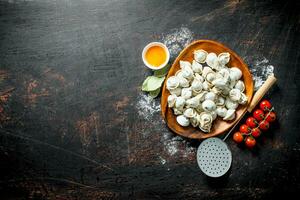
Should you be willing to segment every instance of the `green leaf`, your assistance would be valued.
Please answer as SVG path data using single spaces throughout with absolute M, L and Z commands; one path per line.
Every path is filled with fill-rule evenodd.
M 161 88 L 158 88 L 158 89 L 154 91 L 150 91 L 149 94 L 152 98 L 156 98 L 160 93 Z
M 154 76 L 158 77 L 162 77 L 166 75 L 168 72 L 170 66 L 168 65 L 167 64 L 164 68 L 157 70 L 154 71 Z
M 150 76 L 150 77 L 147 82 L 147 91 L 154 91 L 161 87 L 162 84 L 165 78 L 166 77 L 162 77 Z
M 142 85 L 142 91 L 148 91 L 148 86 L 147 88 L 148 81 L 150 78 L 150 76 L 148 76 L 144 81 Z

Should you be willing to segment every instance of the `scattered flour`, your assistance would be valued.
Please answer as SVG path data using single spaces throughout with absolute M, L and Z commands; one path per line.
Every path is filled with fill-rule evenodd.
M 163 158 L 160 156 L 159 157 L 160 162 L 162 165 L 166 164 L 167 161 Z
M 178 55 L 179 52 L 186 46 L 191 43 L 193 39 L 193 35 L 192 31 L 185 27 L 180 27 L 182 28 L 177 28 L 172 30 L 171 33 L 166 34 L 162 34 L 161 38 L 162 42 L 169 48 L 171 58 L 173 58 Z M 142 94 L 139 95 L 138 100 L 136 106 L 139 115 L 148 121 L 152 119 L 153 115 L 160 112 L 161 111 L 159 102 L 148 95 L 142 93 Z
M 160 104 L 158 100 L 159 99 L 154 99 L 150 96 L 146 94 L 142 93 L 138 96 L 138 100 L 136 106 L 137 111 L 140 117 L 148 121 L 150 121 L 156 123 L 157 121 L 156 127 L 158 127 L 161 131 L 161 142 L 163 145 L 165 152 L 168 156 L 173 156 L 180 153 L 181 156 L 185 158 L 189 156 L 190 155 L 195 153 L 196 148 L 189 145 L 189 142 L 188 142 L 181 137 L 179 136 L 174 136 L 171 132 L 164 130 L 165 126 L 162 126 L 161 120 L 158 120 L 157 115 L 161 111 Z M 159 155 L 159 160 L 162 165 L 166 164 L 167 160 Z M 151 131 L 149 132 L 148 133 L 146 129 L 143 135 L 148 135 Z
M 173 156 L 179 152 L 183 157 L 187 157 L 191 154 L 194 154 L 196 149 L 195 147 L 191 146 L 190 146 L 189 142 L 185 140 L 181 137 L 179 136 L 175 136 L 175 137 L 169 132 L 164 132 L 162 136 L 161 141 L 163 143 L 165 151 L 166 151 L 169 156 Z
M 168 47 L 170 54 L 171 59 L 174 59 L 180 52 L 184 48 L 193 41 L 193 32 L 185 27 L 177 28 L 173 29 L 170 33 L 160 35 L 161 41 Z M 182 138 L 178 136 L 173 137 L 175 136 L 170 132 L 163 131 L 161 141 L 164 146 L 166 152 L 169 156 L 173 156 L 178 153 L 184 157 L 186 157 L 191 154 L 195 152 L 195 148 L 189 146 L 187 141 Z M 142 93 L 138 97 L 136 108 L 138 113 L 140 117 L 148 121 L 154 122 L 158 120 L 155 116 L 161 111 L 159 99 L 154 99 L 150 96 L 146 94 Z M 159 155 L 159 162 L 163 165 L 168 161 L 164 158 Z M 146 132 L 142 134 L 147 134 Z
M 159 113 L 161 110 L 159 102 L 154 99 L 150 96 L 146 94 L 141 93 L 138 98 L 137 105 L 136 103 L 136 108 L 138 112 L 139 116 L 140 116 L 145 119 L 149 121 L 151 121 L 153 118 L 154 114 Z
M 181 27 L 181 28 L 174 29 L 168 34 L 163 34 L 162 37 L 162 41 L 168 48 L 170 53 L 170 57 L 173 58 L 175 58 L 179 53 L 182 49 L 192 42 L 193 38 L 193 34 L 192 31 L 185 27 Z
M 266 59 L 266 58 L 262 58 L 264 59 L 253 61 L 255 62 L 249 62 L 254 64 L 251 65 L 251 63 L 249 66 L 251 73 L 253 77 L 254 83 L 254 89 L 256 92 L 259 88 L 265 81 L 269 75 L 273 74 L 274 68 L 274 66 L 270 64 L 269 65 L 269 60 Z
M 175 155 L 178 151 L 178 146 L 180 145 L 178 140 L 172 140 L 174 139 L 170 140 L 169 140 L 164 143 L 166 151 L 167 151 L 170 156 L 171 156 Z

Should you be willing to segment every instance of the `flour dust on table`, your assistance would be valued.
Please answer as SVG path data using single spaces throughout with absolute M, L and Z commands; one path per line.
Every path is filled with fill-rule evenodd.
M 175 58 L 181 51 L 194 40 L 193 32 L 188 28 L 184 26 L 172 29 L 170 32 L 162 34 L 160 37 L 162 42 L 167 46 L 170 53 L 171 63 Z M 187 158 L 195 154 L 196 148 L 191 146 L 189 142 L 178 136 L 174 136 L 171 132 L 167 131 L 163 131 L 161 138 L 161 142 L 167 156 L 182 156 L 183 158 Z M 157 118 L 157 114 L 159 114 L 161 110 L 160 105 L 159 99 L 154 99 L 150 96 L 141 92 L 138 97 L 136 108 L 140 117 L 144 119 L 153 123 L 160 122 Z M 168 162 L 167 158 L 163 158 L 160 154 L 158 157 L 161 164 L 163 165 Z M 162 131 L 162 126 L 157 127 Z M 148 133 L 142 133 L 144 135 Z
M 175 137 L 169 132 L 166 132 L 162 133 L 161 141 L 164 146 L 164 149 L 168 156 L 173 156 L 177 154 L 185 158 L 191 155 L 192 154 L 193 156 L 196 150 L 196 147 L 191 146 L 190 142 L 189 142 L 185 140 L 181 137 L 179 136 L 175 136 Z
M 274 66 L 269 63 L 269 60 L 264 57 L 259 59 L 250 57 L 245 57 L 247 58 L 244 58 L 247 63 L 249 63 L 248 65 L 254 81 L 254 90 L 256 91 L 261 87 L 268 77 L 269 75 L 273 74 L 274 70 Z
M 144 124 L 141 128 L 140 131 L 142 138 L 146 139 L 153 136 L 153 132 L 157 132 L 158 133 L 166 131 L 165 121 L 161 118 L 161 116 L 160 112 L 161 112 L 159 99 L 154 99 L 149 95 L 145 93 L 140 93 L 137 98 L 137 102 L 135 104 L 136 113 L 138 114 L 138 118 L 144 121 L 143 125 Z
M 162 34 L 161 39 L 163 43 L 167 46 L 170 53 L 171 60 L 172 59 L 173 59 L 179 54 L 181 50 L 192 42 L 194 38 L 193 37 L 193 32 L 189 29 L 186 27 L 182 26 L 181 28 L 177 28 L 173 29 L 170 33 L 166 34 Z
M 136 106 L 136 108 L 140 117 L 148 121 L 154 121 L 158 119 L 156 119 L 154 120 L 154 115 L 160 113 L 161 109 L 160 107 L 160 103 L 158 99 L 154 99 L 149 95 L 142 93 L 140 95 L 139 93 L 138 100 Z
M 160 163 L 163 165 L 167 163 L 166 159 L 162 158 L 164 157 L 158 156 Z
M 170 57 L 172 58 L 176 57 L 181 50 L 193 41 L 193 34 L 191 30 L 190 30 L 186 27 L 182 26 L 181 28 L 177 28 L 173 29 L 170 33 L 160 35 L 161 40 L 168 48 L 170 53 Z M 142 93 L 138 96 L 136 107 L 138 111 L 139 116 L 149 121 L 152 121 L 153 117 L 155 114 L 160 112 L 161 111 L 160 107 L 160 103 L 158 99 L 154 99 L 150 96 L 146 94 Z
M 161 35 L 161 39 L 163 43 L 167 46 L 170 52 L 170 56 L 174 58 L 182 49 L 192 42 L 193 38 L 193 34 L 192 31 L 187 28 L 183 26 L 184 27 L 173 29 L 170 33 L 164 34 Z M 143 93 L 140 93 L 138 97 L 138 102 L 137 100 L 136 108 L 138 111 L 139 116 L 149 121 L 151 121 L 153 116 L 155 113 L 159 113 L 161 111 L 160 107 L 160 103 L 158 99 L 154 99 L 150 96 Z
M 160 141 L 163 146 L 164 154 L 168 157 L 176 156 L 180 156 L 184 158 L 189 158 L 187 157 L 192 156 L 195 154 L 196 148 L 190 145 L 190 143 L 179 136 L 174 136 L 169 130 L 168 132 L 164 125 L 164 121 L 157 117 L 160 117 L 160 111 L 161 111 L 159 99 L 154 99 L 150 96 L 146 94 L 140 93 L 136 105 L 137 112 L 140 118 L 152 123 L 157 132 L 161 132 L 161 136 Z M 159 155 L 158 157 L 161 164 L 163 165 L 168 162 L 168 159 L 163 157 L 163 155 Z M 143 130 L 142 135 L 146 137 L 154 131 Z

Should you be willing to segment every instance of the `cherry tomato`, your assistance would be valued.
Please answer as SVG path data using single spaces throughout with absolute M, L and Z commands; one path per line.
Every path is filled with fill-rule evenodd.
M 245 124 L 244 124 L 240 126 L 239 131 L 244 134 L 248 135 L 251 131 L 250 127 Z
M 257 127 L 255 128 L 253 128 L 251 132 L 252 136 L 256 138 L 260 136 L 261 134 L 261 130 Z
M 246 138 L 246 139 L 245 143 L 248 148 L 252 148 L 256 145 L 256 141 L 253 137 L 249 136 Z
M 272 107 L 271 103 L 267 100 L 264 100 L 260 102 L 260 106 L 259 106 L 261 110 L 265 111 L 263 112 L 268 112 Z
M 276 119 L 276 114 L 274 112 L 270 112 L 266 118 L 266 121 L 271 122 L 275 121 Z
M 258 121 L 262 121 L 263 120 L 265 116 L 264 117 L 264 112 L 262 110 L 258 109 L 256 109 L 253 113 L 253 117 Z
M 241 143 L 244 139 L 242 134 L 240 132 L 236 132 L 233 136 L 233 140 L 237 143 Z
M 248 117 L 246 121 L 246 123 L 250 128 L 254 128 L 258 126 L 258 124 L 257 120 L 253 117 Z
M 268 130 L 269 128 L 269 122 L 265 120 L 263 121 L 261 121 L 259 125 L 259 128 L 264 131 Z

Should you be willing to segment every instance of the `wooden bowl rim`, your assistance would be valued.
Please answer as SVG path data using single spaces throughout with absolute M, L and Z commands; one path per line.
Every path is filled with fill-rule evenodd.
M 249 79 L 251 79 L 251 86 L 248 88 L 250 92 L 250 96 L 246 96 L 248 97 L 248 102 L 246 105 L 239 105 L 239 107 L 241 106 L 242 112 L 239 116 L 235 118 L 233 122 L 223 130 L 214 134 L 202 132 L 199 128 L 194 128 L 202 134 L 197 134 L 197 136 L 191 136 L 177 131 L 174 127 L 169 125 L 167 120 L 166 119 L 166 115 L 168 108 L 166 103 L 165 109 L 163 106 L 163 97 L 166 93 L 166 81 L 164 82 L 162 90 L 161 105 L 161 113 L 169 128 L 174 132 L 184 137 L 190 138 L 193 139 L 203 139 L 220 135 L 222 134 L 232 127 L 239 119 L 239 118 L 243 116 L 243 113 L 247 111 L 247 107 L 249 103 L 250 103 L 253 96 L 253 79 L 249 69 L 247 65 L 239 55 L 237 54 L 232 50 L 223 44 L 219 42 L 212 40 L 197 40 L 195 41 L 194 41 L 183 49 L 176 58 L 173 63 L 169 70 L 168 75 L 167 73 L 166 80 L 170 75 L 170 71 L 174 68 L 176 63 L 178 63 L 182 56 L 182 55 L 186 53 L 186 51 L 194 45 L 198 43 L 209 43 L 214 45 L 219 46 L 227 51 L 237 59 L 248 72 L 249 76 L 250 75 Z

